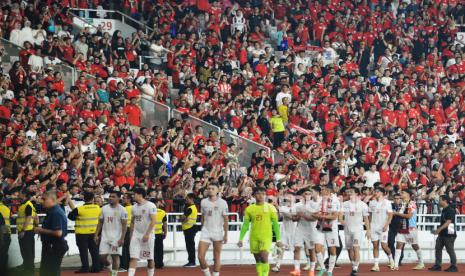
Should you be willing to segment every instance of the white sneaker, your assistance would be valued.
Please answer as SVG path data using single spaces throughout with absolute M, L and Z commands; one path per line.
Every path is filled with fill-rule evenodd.
M 309 271 L 310 269 L 310 264 L 307 263 L 303 269 L 305 271 Z
M 393 270 L 395 266 L 395 262 L 393 261 L 391 261 L 388 266 L 391 270 Z
M 426 266 L 422 263 L 420 263 L 416 265 L 413 269 L 414 270 L 423 270 L 425 267 Z
M 271 270 L 274 272 L 280 272 L 280 266 L 274 266 Z
M 371 269 L 372 272 L 379 272 L 380 270 L 379 265 L 377 264 L 375 264 Z

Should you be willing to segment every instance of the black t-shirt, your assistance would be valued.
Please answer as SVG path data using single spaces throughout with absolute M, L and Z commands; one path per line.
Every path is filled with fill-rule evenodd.
M 42 241 L 52 243 L 57 242 L 61 240 L 64 240 L 67 234 L 67 219 L 65 214 L 58 204 L 53 207 L 47 211 L 47 215 L 44 220 L 43 225 L 43 229 L 56 230 L 62 230 L 62 235 L 60 238 L 54 237 L 47 235 L 42 235 Z
M 450 206 L 449 206 L 445 208 L 444 208 L 441 213 L 441 219 L 440 224 L 442 225 L 448 220 L 452 221 L 451 222 L 451 223 L 455 223 L 455 215 L 456 213 L 454 209 Z M 439 236 L 446 236 L 444 237 L 451 236 L 456 236 L 456 232 L 454 229 L 454 234 L 450 234 L 448 233 L 448 229 L 446 228 L 439 233 Z

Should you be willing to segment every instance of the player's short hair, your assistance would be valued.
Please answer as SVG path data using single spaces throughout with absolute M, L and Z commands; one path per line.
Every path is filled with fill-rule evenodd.
M 361 193 L 360 189 L 356 187 L 351 187 L 349 188 L 348 189 L 348 190 L 352 190 L 358 195 L 362 194 Z
M 321 187 L 319 186 L 315 186 L 311 187 L 312 190 L 317 192 L 320 193 L 321 193 Z
M 218 189 L 220 186 L 220 184 L 216 181 L 212 181 L 214 182 L 210 182 L 208 186 L 216 186 Z
M 94 199 L 94 193 L 92 192 L 84 192 L 84 201 L 87 202 L 88 202 Z
M 450 197 L 447 195 L 445 194 L 440 196 L 440 200 L 445 201 L 449 203 L 450 201 Z
M 259 192 L 266 192 L 266 188 L 262 187 L 255 187 L 253 191 L 253 195 L 254 195 Z
M 55 200 L 57 199 L 56 192 L 54 191 L 47 191 L 43 193 L 42 197 L 45 198 L 51 198 Z
M 385 189 L 383 187 L 379 187 L 379 186 L 375 188 L 375 191 L 379 191 L 384 194 L 385 194 Z
M 141 187 L 138 187 L 134 189 L 134 194 L 138 194 L 145 198 L 147 194 L 146 190 L 145 189 Z
M 120 198 L 122 193 L 119 191 L 115 189 L 111 189 L 109 193 L 112 194 L 116 194 L 117 197 Z

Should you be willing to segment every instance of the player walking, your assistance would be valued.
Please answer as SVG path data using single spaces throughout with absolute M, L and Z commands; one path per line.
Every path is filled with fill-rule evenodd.
M 281 230 L 281 238 L 282 248 L 277 247 L 278 253 L 277 252 L 276 265 L 272 269 L 273 272 L 280 272 L 280 266 L 285 250 L 290 250 L 294 245 L 294 239 L 296 224 L 292 217 L 296 214 L 293 195 L 289 194 L 285 194 L 283 201 L 284 205 L 279 207 L 279 214 L 282 218 L 282 222 L 280 230 Z
M 273 235 L 272 231 L 274 231 L 276 238 L 276 243 L 278 247 L 281 247 L 281 238 L 278 220 L 278 216 L 276 208 L 272 205 L 265 202 L 266 196 L 266 189 L 263 187 L 259 187 L 255 189 L 254 194 L 257 203 L 246 207 L 244 221 L 241 230 L 238 244 L 239 248 L 243 246 L 243 240 L 249 228 L 249 224 L 252 223 L 250 234 L 250 250 L 256 261 L 257 276 L 269 276 L 269 267 L 268 258 L 272 243 Z
M 393 213 L 392 210 L 392 205 L 390 201 L 384 198 L 385 192 L 384 188 L 378 186 L 375 190 L 375 200 L 370 201 L 369 205 L 371 237 L 373 245 L 374 266 L 372 267 L 371 271 L 376 272 L 380 272 L 379 265 L 379 245 L 380 241 L 383 249 L 389 259 L 389 266 L 392 270 L 394 267 L 394 261 L 390 250 L 388 244 L 388 233 L 389 225 L 391 222 Z
M 314 248 L 312 237 L 314 225 L 316 220 L 312 215 L 316 210 L 311 210 L 312 196 L 312 192 L 308 189 L 303 189 L 298 192 L 301 196 L 301 201 L 295 205 L 296 213 L 293 218 L 297 223 L 295 232 L 294 253 L 294 271 L 291 272 L 291 275 L 300 275 L 301 271 L 300 269 L 301 249 L 306 245 L 306 250 L 310 250 Z
M 156 205 L 145 199 L 146 193 L 145 189 L 141 188 L 136 188 L 134 191 L 134 199 L 136 203 L 132 208 L 130 234 L 130 263 L 128 272 L 128 276 L 134 276 L 136 270 L 138 259 L 146 259 L 148 263 L 147 274 L 149 276 L 154 276 L 154 245 L 155 237 L 153 229 L 156 223 Z
M 227 243 L 228 229 L 228 206 L 225 200 L 219 197 L 218 198 L 219 186 L 216 182 L 214 183 L 210 183 L 207 189 L 208 198 L 201 200 L 201 214 L 202 212 L 201 223 L 202 226 L 200 240 L 198 248 L 198 257 L 201 269 L 205 276 L 210 276 L 211 274 L 205 258 L 207 251 L 211 243 L 213 244 L 214 264 L 213 276 L 217 276 L 220 275 L 221 261 L 221 252 L 223 243 Z
M 349 200 L 345 201 L 342 206 L 343 218 L 342 224 L 344 225 L 345 241 L 349 256 L 352 262 L 352 276 L 356 276 L 357 275 L 360 258 L 360 251 L 363 229 L 364 224 L 366 228 L 366 235 L 367 239 L 370 239 L 370 232 L 369 213 L 367 204 L 359 199 L 360 191 L 356 188 L 351 188 L 345 191 L 349 198 Z
M 395 216 L 399 216 L 401 220 L 399 232 L 396 238 L 397 246 L 396 244 L 395 265 L 394 270 L 398 270 L 400 257 L 402 252 L 402 250 L 406 243 L 410 244 L 416 253 L 418 260 L 418 264 L 412 269 L 417 270 L 421 270 L 425 267 L 424 264 L 420 248 L 418 242 L 418 234 L 416 226 L 417 224 L 417 218 L 416 205 L 415 201 L 411 200 L 413 193 L 411 190 L 405 190 L 401 192 L 401 196 L 403 201 L 402 207 L 400 211 L 394 213 Z
M 317 225 L 317 230 L 315 234 L 315 248 L 317 259 L 321 269 L 317 276 L 322 276 L 325 272 L 327 276 L 332 276 L 332 273 L 335 266 L 337 256 L 336 247 L 339 247 L 338 224 L 338 219 L 341 206 L 340 202 L 336 195 L 332 195 L 333 189 L 332 184 L 329 184 L 321 188 L 322 199 L 319 205 L 318 212 L 313 215 L 318 220 Z M 329 257 L 328 268 L 327 272 L 324 268 L 324 241 L 326 241 L 330 256 Z
M 120 194 L 118 191 L 112 191 L 109 196 L 109 204 L 102 207 L 94 239 L 98 243 L 99 236 L 101 231 L 101 239 L 99 249 L 102 264 L 107 262 L 108 255 L 111 255 L 112 261 L 111 276 L 116 276 L 119 268 L 120 256 L 122 253 L 122 248 L 127 228 L 127 213 L 124 207 L 119 204 Z

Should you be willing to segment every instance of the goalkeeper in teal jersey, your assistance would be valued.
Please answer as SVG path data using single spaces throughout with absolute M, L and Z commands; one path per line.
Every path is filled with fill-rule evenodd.
M 257 187 L 254 192 L 254 196 L 257 202 L 247 207 L 245 211 L 244 222 L 240 234 L 240 239 L 238 243 L 239 248 L 243 246 L 243 240 L 245 235 L 249 229 L 249 224 L 252 223 L 250 234 L 250 250 L 256 261 L 257 276 L 268 276 L 270 268 L 269 266 L 268 259 L 272 244 L 273 232 L 275 233 L 277 246 L 281 248 L 281 242 L 280 231 L 278 221 L 278 216 L 276 208 L 272 205 L 265 202 L 266 194 L 266 190 L 262 187 Z

